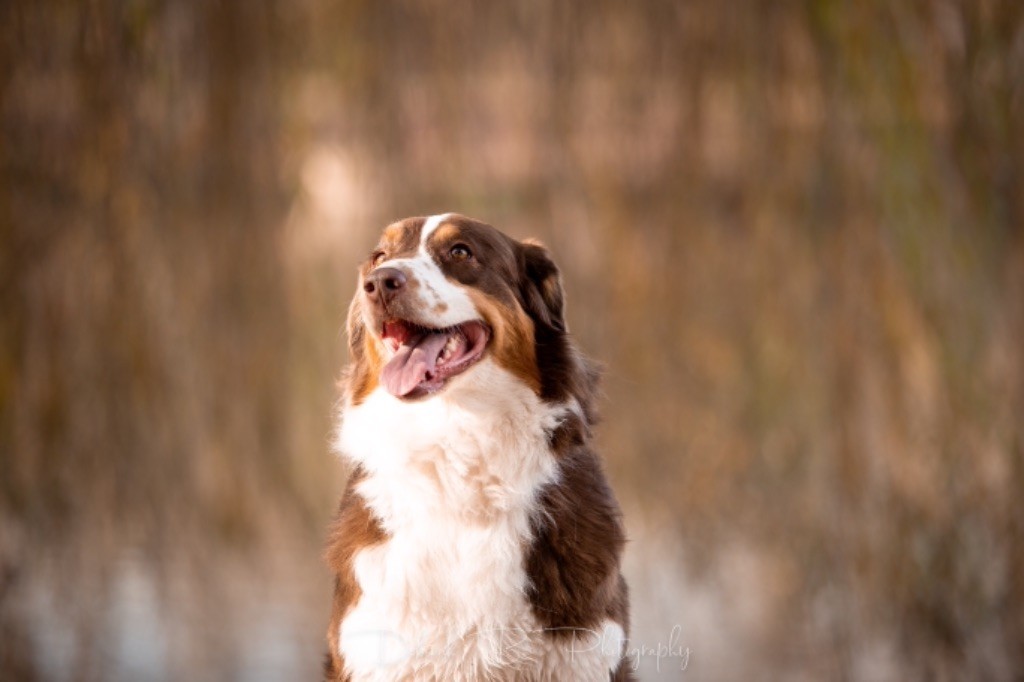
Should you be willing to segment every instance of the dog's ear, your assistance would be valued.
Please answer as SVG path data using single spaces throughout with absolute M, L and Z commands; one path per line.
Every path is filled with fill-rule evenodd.
M 346 322 L 349 355 L 347 367 L 343 375 L 341 384 L 346 404 L 359 404 L 376 385 L 379 359 L 369 338 L 363 310 L 362 296 L 358 294 L 353 298 L 348 311 Z M 362 280 L 358 282 L 361 287 Z
M 362 361 L 364 354 L 364 343 L 366 331 L 365 324 L 363 320 L 361 301 L 362 296 L 354 296 L 349 308 L 347 316 L 346 325 L 350 362 Z
M 560 273 L 546 248 L 535 240 L 527 239 L 520 244 L 520 293 L 525 310 L 535 322 L 559 332 L 566 332 L 564 316 L 564 297 Z

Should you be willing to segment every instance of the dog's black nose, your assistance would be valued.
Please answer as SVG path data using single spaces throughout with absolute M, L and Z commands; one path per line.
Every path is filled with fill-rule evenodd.
M 397 268 L 386 267 L 375 270 L 367 276 L 364 282 L 363 289 L 370 301 L 375 302 L 379 301 L 386 304 L 406 286 L 407 276 Z

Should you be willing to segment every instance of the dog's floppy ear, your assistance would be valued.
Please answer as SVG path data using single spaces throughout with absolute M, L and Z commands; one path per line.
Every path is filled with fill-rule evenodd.
M 534 321 L 559 332 L 566 332 L 564 316 L 564 297 L 560 273 L 546 248 L 535 240 L 529 239 L 521 242 L 520 257 L 520 290 L 524 308 Z
M 349 355 L 348 364 L 342 379 L 343 392 L 347 404 L 359 404 L 376 385 L 379 359 L 368 337 L 368 329 L 364 320 L 362 296 L 357 294 L 353 299 L 348 311 L 346 323 Z
M 348 311 L 346 323 L 350 361 L 355 362 L 363 359 L 364 353 L 364 341 L 366 330 L 362 315 L 361 296 L 357 295 L 353 297 Z

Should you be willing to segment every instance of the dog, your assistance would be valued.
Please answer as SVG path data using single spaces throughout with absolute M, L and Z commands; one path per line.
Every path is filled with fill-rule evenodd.
M 589 441 L 595 420 L 597 369 L 577 351 L 566 329 L 561 275 L 549 252 L 535 240 L 517 241 L 485 223 L 455 214 L 401 220 L 386 227 L 376 249 L 362 266 L 347 320 L 350 361 L 345 373 L 336 448 L 353 468 L 330 530 L 325 558 L 336 579 L 329 629 L 326 680 L 542 680 L 617 681 L 634 679 L 623 657 L 629 622 L 627 587 L 619 568 L 625 540 L 620 510 Z

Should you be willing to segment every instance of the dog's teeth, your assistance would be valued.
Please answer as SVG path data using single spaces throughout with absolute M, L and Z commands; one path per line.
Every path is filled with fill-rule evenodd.
M 448 339 L 439 356 L 439 361 L 444 362 L 450 359 L 457 345 L 457 340 L 454 336 L 450 336 Z

